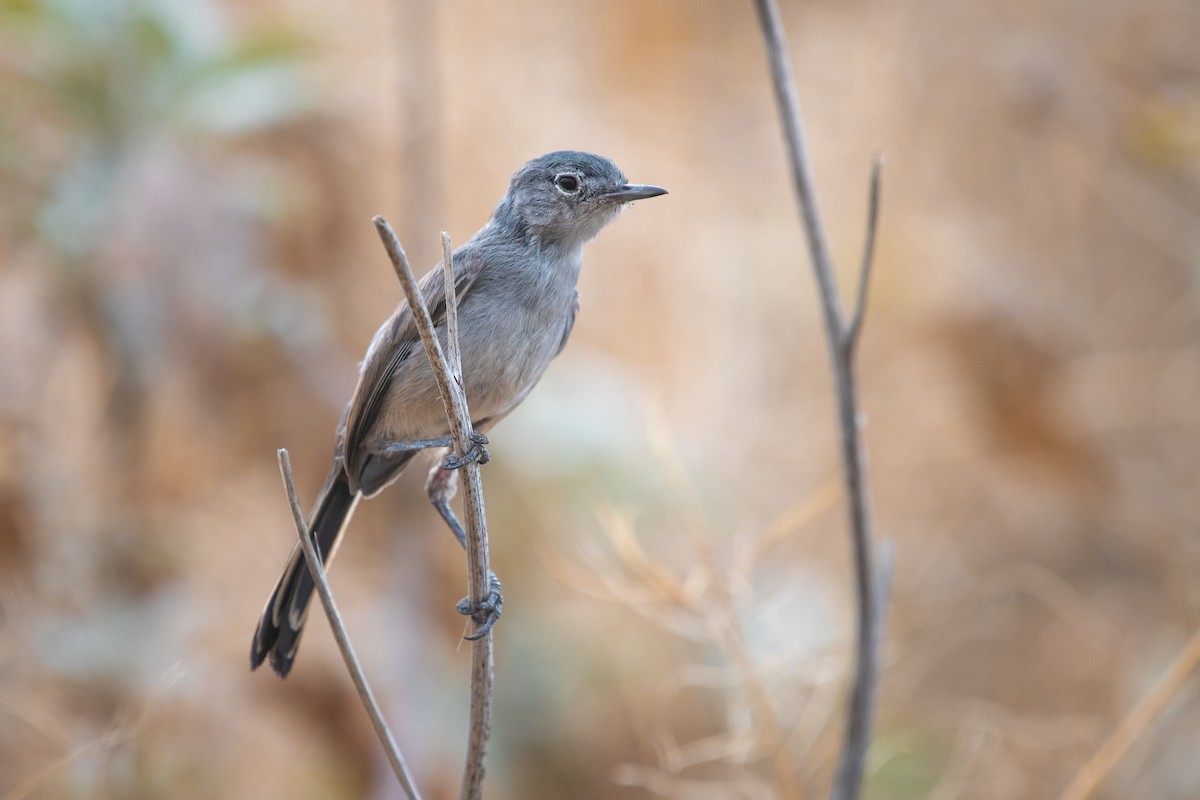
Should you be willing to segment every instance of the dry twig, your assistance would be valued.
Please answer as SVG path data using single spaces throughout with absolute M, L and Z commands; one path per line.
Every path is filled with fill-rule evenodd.
M 701 500 L 665 430 L 654 430 L 659 471 L 668 474 L 672 496 L 686 498 L 682 515 L 689 545 L 684 554 L 688 565 L 680 567 L 657 560 L 645 545 L 630 516 L 611 508 L 601 518 L 615 562 L 611 565 L 584 565 L 561 553 L 542 554 L 547 569 L 572 588 L 604 601 L 619 603 L 665 631 L 726 656 L 722 666 L 688 667 L 670 680 L 669 695 L 684 686 L 729 690 L 729 720 L 738 720 L 735 731 L 678 744 L 668 729 L 658 733 L 653 743 L 660 759 L 658 768 L 623 766 L 618 781 L 647 787 L 662 784 L 654 792 L 673 797 L 743 797 L 738 788 L 751 778 L 744 768 L 725 780 L 720 777 L 722 768 L 762 759 L 770 773 L 770 781 L 779 797 L 798 798 L 806 797 L 804 770 L 792 756 L 803 749 L 795 744 L 809 734 L 815 739 L 831 715 L 835 692 L 820 690 L 815 681 L 798 722 L 780 708 L 794 696 L 797 674 L 779 678 L 779 668 L 794 670 L 798 662 L 791 656 L 770 666 L 762 662 L 763 638 L 747 636 L 747 620 L 759 616 L 746 605 L 765 552 L 795 533 L 841 499 L 840 483 L 831 480 L 817 496 L 775 519 L 753 545 L 736 548 L 731 559 L 717 552 L 717 535 L 707 530 Z M 706 780 L 682 780 L 681 772 L 701 764 L 708 764 Z M 767 796 L 765 788 L 745 796 Z M 788 681 L 788 689 L 780 691 L 782 681 Z
M 449 236 L 442 233 L 446 287 L 446 311 L 449 360 L 443 352 L 426 305 L 405 254 L 391 226 L 378 215 L 373 220 L 402 287 L 442 396 L 455 448 L 460 454 L 471 451 L 473 431 L 462 383 L 457 321 L 457 307 Z M 398 779 L 410 800 L 419 800 L 419 794 L 364 675 L 332 595 L 320 558 L 310 537 L 298 499 L 287 450 L 278 450 L 280 466 L 305 559 L 348 669 Z M 466 762 L 460 795 L 463 800 L 477 800 L 481 797 L 487 741 L 489 737 L 493 671 L 491 631 L 473 642 L 470 729 Z M 463 466 L 468 571 L 470 576 L 468 602 L 475 608 L 489 592 L 488 546 L 479 463 L 469 459 Z
M 378 737 L 399 782 L 410 800 L 420 800 L 420 796 L 397 744 L 383 717 L 382 712 L 368 684 L 360 663 L 351 644 L 346 628 L 334 600 L 320 557 L 310 536 L 295 486 L 289 455 L 286 449 L 279 449 L 277 455 L 287 495 L 304 556 L 340 651 Z
M 386 220 L 377 215 L 373 221 L 402 286 L 435 376 L 445 406 L 453 441 L 458 453 L 467 453 L 471 450 L 473 429 L 462 384 L 461 367 L 458 363 L 457 307 L 448 234 L 442 234 L 444 256 L 443 263 L 446 286 L 446 308 L 449 346 L 455 365 L 449 365 L 436 335 L 429 312 L 400 242 Z M 489 632 L 473 642 L 472 657 L 471 714 L 468 747 L 460 796 L 464 800 L 476 800 L 481 797 L 486 750 L 490 727 L 493 674 L 492 636 Z M 474 608 L 489 592 L 489 567 L 487 534 L 479 463 L 469 459 L 462 467 L 469 581 L 468 603 Z
M 857 605 L 857 631 L 855 675 L 848 710 L 845 736 L 831 796 L 837 800 L 851 800 L 859 796 L 870 735 L 878 675 L 878 657 L 890 577 L 890 559 L 877 571 L 873 549 L 864 454 L 860 436 L 854 356 L 862 325 L 878 215 L 880 160 L 877 156 L 872 169 L 867 232 L 855 306 L 849 321 L 845 319 L 819 214 L 812 175 L 804 143 L 802 118 L 779 10 L 775 0 L 756 1 L 794 183 L 820 294 L 836 387 L 843 466 L 854 551 Z

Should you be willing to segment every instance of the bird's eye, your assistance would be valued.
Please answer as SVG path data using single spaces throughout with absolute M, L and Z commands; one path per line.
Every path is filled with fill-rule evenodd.
M 580 177 L 572 173 L 562 173 L 555 176 L 553 180 L 556 187 L 565 194 L 573 194 L 579 191 L 580 187 Z

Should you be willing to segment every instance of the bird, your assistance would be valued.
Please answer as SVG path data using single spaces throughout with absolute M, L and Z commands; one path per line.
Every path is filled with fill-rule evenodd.
M 667 194 L 660 186 L 632 184 L 611 160 L 595 154 L 564 149 L 532 159 L 517 170 L 486 224 L 451 255 L 457 305 L 463 385 L 476 432 L 470 453 L 449 455 L 430 470 L 426 483 L 426 495 L 464 548 L 465 534 L 449 505 L 457 489 L 456 469 L 469 460 L 487 461 L 486 432 L 523 402 L 569 339 L 579 308 L 578 283 L 584 247 L 631 202 Z M 326 565 L 334 557 L 357 502 L 374 496 L 394 481 L 420 451 L 451 446 L 445 410 L 408 304 L 403 301 L 373 336 L 362 363 L 357 382 L 337 428 L 333 463 L 309 518 L 307 531 Z M 252 671 L 267 661 L 281 678 L 293 668 L 314 585 L 298 543 L 266 604 L 253 637 L 250 658 Z M 445 283 L 441 263 L 420 279 L 419 288 L 432 316 L 438 336 L 445 342 Z M 489 594 L 473 608 L 464 600 L 457 608 L 479 624 L 471 639 L 484 634 L 497 620 L 502 604 L 499 581 L 492 575 Z

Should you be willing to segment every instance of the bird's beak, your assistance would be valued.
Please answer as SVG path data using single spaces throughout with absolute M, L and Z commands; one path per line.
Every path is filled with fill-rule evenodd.
M 668 194 L 667 190 L 656 186 L 648 185 L 626 184 L 603 195 L 606 199 L 615 200 L 622 203 Z

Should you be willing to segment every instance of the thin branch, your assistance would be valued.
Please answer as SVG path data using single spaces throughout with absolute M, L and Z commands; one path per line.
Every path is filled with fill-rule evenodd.
M 1196 630 L 1160 679 L 1139 701 L 1103 744 L 1084 765 L 1062 794 L 1059 800 L 1085 800 L 1091 796 L 1128 750 L 1166 708 L 1188 679 L 1200 666 L 1200 630 Z
M 277 455 L 289 503 L 297 530 L 303 554 L 340 651 L 382 746 L 401 786 L 410 800 L 420 800 L 420 796 L 402 755 L 367 682 L 360 663 L 351 644 L 346 628 L 334 600 L 320 557 L 310 536 L 298 498 L 289 455 L 287 449 L 279 449 Z
M 865 462 L 858 423 L 856 382 L 850 362 L 839 359 L 836 374 L 839 416 L 842 435 L 842 450 L 852 535 L 857 611 L 855 671 L 847 712 L 847 721 L 839 763 L 831 795 L 836 800 L 854 800 L 860 796 L 867 753 L 869 749 L 878 678 L 879 647 L 882 641 L 883 627 L 880 612 L 885 600 L 874 597 L 879 585 L 875 570 L 865 470 Z
M 844 326 L 841 308 L 818 206 L 815 187 L 810 168 L 803 133 L 803 120 L 787 49 L 786 38 L 776 0 L 756 0 L 774 88 L 776 102 L 780 112 L 795 192 L 799 200 L 806 237 L 821 297 L 827 327 L 830 332 L 841 332 Z
M 481 796 L 484 773 L 484 758 L 489 735 L 493 676 L 492 636 L 490 632 L 473 644 L 471 714 L 467 760 L 460 792 L 463 799 L 475 800 Z M 489 591 L 488 538 L 479 464 L 471 461 L 464 482 L 464 503 L 468 540 L 469 602 L 474 606 Z M 442 231 L 443 269 L 445 284 L 449 365 L 461 399 L 455 409 L 467 435 L 471 433 L 471 421 L 465 398 L 458 331 L 457 301 L 450 234 Z M 459 451 L 463 452 L 471 444 L 460 439 L 455 442 Z
M 869 747 L 878 676 L 878 653 L 882 637 L 885 598 L 876 596 L 886 588 L 875 571 L 864 452 L 861 441 L 853 357 L 866 297 L 878 204 L 878 166 L 873 172 L 867 241 L 855 315 L 847 326 L 820 221 L 812 173 L 804 142 L 802 117 L 778 6 L 775 0 L 755 0 L 796 191 L 820 295 L 835 382 L 843 467 L 854 554 L 857 612 L 856 660 L 843 743 L 831 795 L 836 800 L 853 800 L 860 795 L 867 752 Z
M 451 240 L 449 234 L 443 231 L 441 235 L 443 273 L 446 299 L 447 353 L 448 367 L 453 378 L 462 389 L 462 377 L 461 350 L 458 329 L 458 314 L 455 276 L 453 270 L 453 257 Z
M 856 347 L 861 331 L 874 256 L 881 188 L 882 154 L 877 151 L 873 157 L 870 181 L 867 221 L 863 253 L 860 267 L 855 306 L 843 337 L 842 346 L 850 352 Z
M 452 438 L 458 453 L 465 454 L 471 450 L 473 429 L 463 387 L 449 366 L 437 336 L 428 310 L 401 244 L 388 222 L 377 215 L 373 220 L 403 289 L 435 376 L 446 411 Z M 472 643 L 471 715 L 467 754 L 460 794 L 461 800 L 478 800 L 482 795 L 484 764 L 490 728 L 493 674 L 492 637 L 490 631 Z M 489 569 L 488 546 L 481 477 L 478 462 L 470 460 L 462 467 L 470 606 L 477 607 L 489 591 Z M 452 260 L 448 256 L 443 264 L 448 284 L 446 296 L 447 318 L 456 320 L 457 300 L 453 287 Z M 448 238 L 443 234 L 443 249 L 448 248 Z M 449 346 L 457 351 L 457 342 Z

